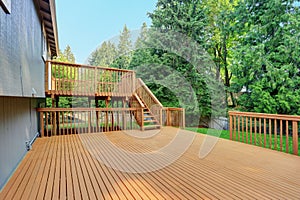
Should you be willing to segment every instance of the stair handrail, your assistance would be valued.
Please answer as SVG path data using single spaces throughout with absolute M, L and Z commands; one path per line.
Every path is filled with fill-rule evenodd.
M 163 106 L 160 101 L 159 101 L 148 87 L 142 80 L 143 79 L 139 78 L 136 81 L 136 93 L 141 100 L 142 100 L 144 104 L 150 111 L 159 124 L 162 125 L 162 114 Z M 151 99 L 151 101 L 148 100 Z
M 138 78 L 137 81 L 137 88 L 140 86 L 142 86 L 153 100 L 154 100 L 154 102 L 162 108 L 163 108 L 163 105 L 161 103 L 152 92 L 148 87 L 143 81 L 141 78 Z

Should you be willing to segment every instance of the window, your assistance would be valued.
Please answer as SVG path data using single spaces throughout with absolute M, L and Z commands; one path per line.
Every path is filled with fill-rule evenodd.
M 10 14 L 11 12 L 11 0 L 0 0 L 0 5 L 7 14 Z

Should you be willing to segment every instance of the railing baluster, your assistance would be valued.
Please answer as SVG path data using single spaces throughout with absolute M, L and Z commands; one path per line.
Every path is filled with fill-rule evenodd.
M 277 119 L 274 119 L 274 149 L 277 150 Z
M 242 133 L 242 142 L 244 142 L 244 117 L 242 117 L 242 120 L 241 124 L 242 122 L 241 126 L 242 130 L 241 129 Z
M 254 141 L 254 145 L 257 145 L 258 144 L 257 139 L 257 120 L 261 120 L 259 119 L 261 118 L 257 119 L 255 116 L 254 121 L 255 119 L 254 128 L 254 138 L 253 142 L 251 141 L 251 144 L 253 144 Z M 252 140 L 252 136 L 251 135 L 251 140 Z M 260 143 L 259 145 L 261 146 Z M 259 122 L 260 124 L 260 121 Z
M 234 114 L 233 119 L 234 122 L 233 123 L 233 139 L 236 140 L 236 117 Z
M 266 128 L 266 123 L 267 119 L 265 117 L 264 119 L 264 147 L 266 147 L 267 131 Z
M 290 121 L 286 120 L 286 153 L 290 152 L 289 151 L 289 122 Z
M 262 118 L 259 118 L 259 146 L 262 146 Z
M 298 155 L 298 144 L 299 146 L 298 141 L 298 122 L 296 121 L 292 121 L 293 133 L 292 131 L 293 135 L 292 137 L 293 139 L 293 153 L 294 155 Z
M 283 121 L 281 118 L 280 123 L 280 151 L 283 151 Z
M 246 128 L 246 143 L 248 143 L 248 117 L 245 118 L 246 122 L 245 120 Z
M 269 119 L 269 148 L 272 149 L 272 121 L 273 120 Z
M 251 116 L 250 121 L 250 144 L 253 144 L 253 139 L 252 141 L 253 136 L 252 131 L 253 133 L 253 121 L 252 123 L 253 118 Z M 254 118 L 255 121 L 254 126 L 255 130 L 255 134 L 254 134 L 256 138 L 256 118 Z M 257 140 L 254 140 L 254 144 L 255 142 Z

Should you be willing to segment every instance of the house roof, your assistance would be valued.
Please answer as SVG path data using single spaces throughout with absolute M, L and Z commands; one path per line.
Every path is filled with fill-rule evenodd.
M 38 4 L 39 13 L 46 32 L 46 39 L 49 45 L 51 52 L 51 56 L 56 56 L 59 51 L 58 39 L 57 24 L 56 15 L 55 0 L 38 0 L 34 1 Z

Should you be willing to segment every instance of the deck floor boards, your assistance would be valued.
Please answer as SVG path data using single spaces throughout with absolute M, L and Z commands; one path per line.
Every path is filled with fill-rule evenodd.
M 263 148 L 232 141 L 220 139 L 208 156 L 202 159 L 198 157 L 201 144 L 205 140 L 205 135 L 197 134 L 192 144 L 181 157 L 171 164 L 161 169 L 145 173 L 135 173 L 123 172 L 105 165 L 100 159 L 108 159 L 104 155 L 108 155 L 113 159 L 115 166 L 130 166 L 130 159 L 138 169 L 144 169 L 148 165 L 159 166 L 166 161 L 163 156 L 153 160 L 146 157 L 140 159 L 132 154 L 157 152 L 171 142 L 179 130 L 174 128 L 166 127 L 154 136 L 148 139 L 140 139 L 130 136 L 124 132 L 116 132 L 58 136 L 38 138 L 33 147 L 28 153 L 0 194 L 0 200 L 21 199 L 115 199 L 239 199 L 300 199 L 300 157 Z M 118 148 L 131 153 L 128 158 L 108 147 L 107 141 Z M 192 133 L 180 130 L 188 135 Z M 145 131 L 138 134 L 145 134 Z

